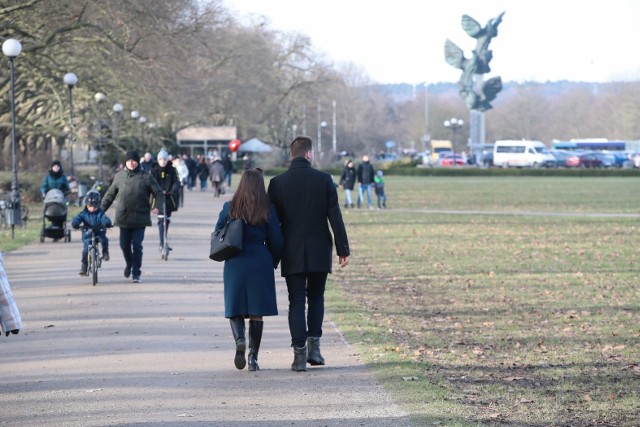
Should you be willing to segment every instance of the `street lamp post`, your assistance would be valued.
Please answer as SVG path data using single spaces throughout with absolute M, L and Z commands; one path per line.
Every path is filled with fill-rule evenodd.
M 10 205 L 6 212 L 6 219 L 7 224 L 11 225 L 11 230 L 12 240 L 14 237 L 14 231 L 15 225 L 21 225 L 22 218 L 20 213 L 21 209 L 20 193 L 17 168 L 17 145 L 16 124 L 15 101 L 15 84 L 14 59 L 21 53 L 22 47 L 20 42 L 15 39 L 7 39 L 2 46 L 3 54 L 9 59 L 10 65 L 10 87 L 11 109 L 12 141 L 12 174 L 11 197 Z
M 75 85 L 77 84 L 78 80 L 77 76 L 71 72 L 66 74 L 63 79 L 68 88 L 69 108 L 69 131 L 71 135 L 70 142 L 70 157 L 71 175 L 75 175 L 74 168 L 74 161 L 73 148 L 75 137 L 75 133 L 73 123 L 73 107 L 72 92 Z
M 149 139 L 150 141 L 148 145 L 148 149 L 151 150 L 152 146 L 153 143 L 156 137 L 156 135 L 155 131 L 157 128 L 157 123 L 153 122 L 149 122 L 147 126 L 149 130 Z
M 327 126 L 327 122 L 321 120 L 321 106 L 319 102 L 318 101 L 317 110 L 317 129 L 318 151 L 318 155 L 317 159 L 319 163 L 320 164 L 322 160 L 322 129 Z
M 137 122 L 140 116 L 140 113 L 136 110 L 132 110 L 130 114 L 131 119 L 135 122 Z M 135 125 L 132 126 L 134 126 L 132 132 L 132 136 L 135 132 Z M 134 143 L 134 148 L 138 148 L 136 143 L 135 145 Z
M 337 153 L 337 125 L 336 106 L 336 102 L 334 99 L 332 102 L 333 111 L 332 120 L 332 148 L 334 157 Z
M 97 146 L 99 159 L 98 182 L 103 182 L 103 158 L 104 140 L 104 136 L 102 130 L 102 103 L 106 100 L 106 95 L 100 92 L 99 92 L 94 95 L 94 99 L 98 105 L 99 116 L 98 121 L 98 142 Z
M 145 134 L 145 125 L 148 119 L 144 116 L 140 116 L 138 120 L 140 124 L 141 142 L 144 147 L 146 143 L 145 140 L 146 135 Z M 148 146 L 146 146 L 145 151 L 148 151 Z
M 115 147 L 119 147 L 118 135 L 118 131 L 119 121 L 124 108 L 122 104 L 118 103 L 113 105 L 112 109 L 114 117 L 113 118 L 113 131 L 112 133 L 113 143 Z
M 452 166 L 456 166 L 455 147 L 456 137 L 456 133 L 458 129 L 462 128 L 464 122 L 462 119 L 452 118 L 444 121 L 444 126 L 452 130 L 452 145 L 453 151 Z

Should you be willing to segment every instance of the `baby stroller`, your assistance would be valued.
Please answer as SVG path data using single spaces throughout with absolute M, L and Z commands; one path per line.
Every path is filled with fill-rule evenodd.
M 46 237 L 51 238 L 55 241 L 62 239 L 66 242 L 71 242 L 71 230 L 67 228 L 67 208 L 65 196 L 62 191 L 58 189 L 51 189 L 46 194 L 44 200 L 42 229 L 40 235 L 40 242 L 43 243 Z M 46 224 L 48 220 L 49 225 Z

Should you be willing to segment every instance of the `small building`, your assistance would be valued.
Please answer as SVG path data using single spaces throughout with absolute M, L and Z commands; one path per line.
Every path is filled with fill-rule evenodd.
M 193 158 L 198 154 L 206 155 L 214 150 L 221 154 L 224 151 L 229 151 L 229 142 L 233 140 L 237 139 L 237 128 L 234 126 L 223 126 L 199 127 L 193 126 L 179 130 L 176 135 L 177 144 L 182 154 L 188 152 Z

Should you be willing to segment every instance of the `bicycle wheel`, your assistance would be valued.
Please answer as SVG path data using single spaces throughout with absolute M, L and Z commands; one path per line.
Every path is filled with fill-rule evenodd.
M 98 281 L 98 259 L 97 248 L 93 247 L 90 252 L 90 261 L 89 266 L 91 271 L 92 279 L 92 283 L 95 287 Z

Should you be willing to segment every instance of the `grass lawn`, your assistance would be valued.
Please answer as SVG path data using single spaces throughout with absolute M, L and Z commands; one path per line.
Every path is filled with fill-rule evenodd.
M 640 204 L 637 178 L 444 178 L 387 176 L 388 210 L 343 210 L 353 256 L 349 267 L 335 270 L 328 285 L 327 314 L 357 348 L 395 398 L 422 425 L 470 426 L 485 425 L 552 426 L 638 426 L 640 418 L 640 319 L 637 268 L 640 257 L 638 240 Z

